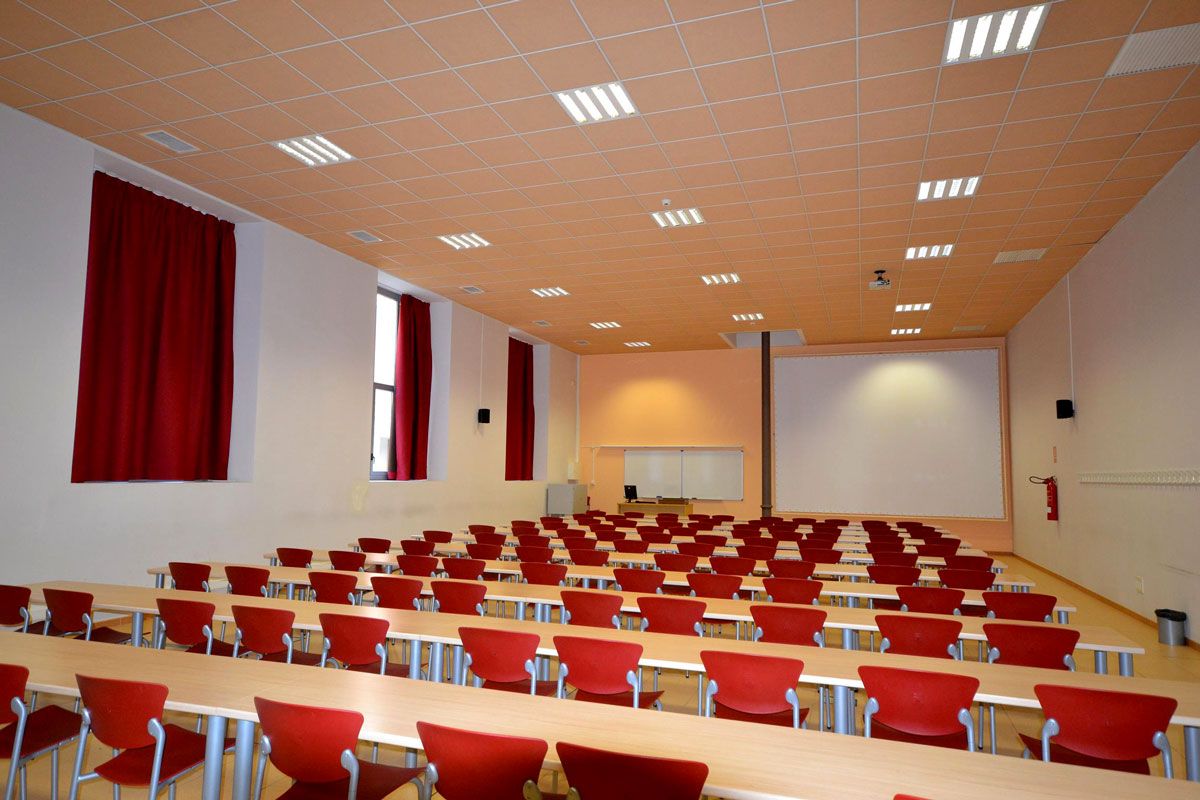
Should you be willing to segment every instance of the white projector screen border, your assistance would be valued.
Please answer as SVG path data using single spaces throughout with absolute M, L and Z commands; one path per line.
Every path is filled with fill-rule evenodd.
M 999 519 L 1006 518 L 1001 414 L 999 348 L 965 350 L 817 356 L 782 356 L 774 359 L 774 481 L 776 508 L 787 511 L 865 515 Z

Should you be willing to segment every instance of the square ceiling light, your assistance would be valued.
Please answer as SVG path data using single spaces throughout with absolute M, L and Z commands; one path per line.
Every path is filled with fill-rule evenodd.
M 649 347 L 652 345 L 648 342 L 644 341 L 633 341 L 629 342 L 624 342 L 625 346 L 635 348 Z
M 353 156 L 321 135 L 313 135 L 274 142 L 277 148 L 288 155 L 311 167 L 317 167 L 354 160 Z
M 946 257 L 950 256 L 954 245 L 952 244 L 912 247 L 908 247 L 905 256 L 906 260 L 912 260 L 934 258 Z
M 756 312 L 752 313 L 731 314 L 734 321 L 747 322 L 763 320 L 765 316 L 761 313 Z
M 707 285 L 712 285 L 735 284 L 740 283 L 740 276 L 736 273 L 723 273 L 719 274 L 702 275 L 701 280 Z
M 931 307 L 931 303 L 904 304 L 898 304 L 895 309 L 896 312 L 928 311 Z
M 923 181 L 919 185 L 917 198 L 919 202 L 961 198 L 973 196 L 980 180 L 979 176 Z
M 942 63 L 947 65 L 971 62 L 1029 52 L 1034 46 L 1047 15 L 1048 3 L 1028 6 L 952 20 L 947 30 Z
M 587 124 L 631 117 L 637 114 L 637 110 L 623 86 L 618 82 L 612 82 L 556 93 L 556 97 L 564 109 L 577 124 Z
M 475 233 L 465 233 L 442 236 L 438 236 L 438 239 L 454 248 L 455 250 L 490 246 L 490 243 L 482 237 Z
M 530 289 L 532 293 L 539 297 L 545 298 L 556 297 L 569 296 L 570 292 L 560 287 L 547 287 L 543 288 Z
M 891 335 L 895 336 L 906 335 L 915 335 L 921 333 L 921 328 L 896 328 L 891 330 Z
M 600 329 L 613 329 L 621 327 L 620 323 L 613 321 L 602 321 L 600 322 L 591 322 L 590 324 L 593 328 Z
M 703 224 L 705 220 L 697 208 L 678 210 L 668 210 L 660 212 L 652 212 L 651 216 L 661 228 L 685 226 Z

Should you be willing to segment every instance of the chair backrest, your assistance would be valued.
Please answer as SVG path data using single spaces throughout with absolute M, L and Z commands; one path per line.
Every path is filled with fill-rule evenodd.
M 503 551 L 502 544 L 469 543 L 465 545 L 467 554 L 470 558 L 482 560 L 486 561 L 499 560 Z
M 767 561 L 767 568 L 771 576 L 779 578 L 785 578 L 806 579 L 811 578 L 815 570 L 816 565 L 810 561 L 806 561 L 796 558 L 772 558 Z
M 552 516 L 544 516 L 539 518 L 539 523 L 543 529 L 555 529 L 567 527 L 568 524 L 565 518 Z
M 613 543 L 615 551 L 619 553 L 632 554 L 644 554 L 648 552 L 649 546 L 648 542 L 638 539 L 624 539 Z
M 882 637 L 881 650 L 896 654 L 922 656 L 936 658 L 956 658 L 957 652 L 956 646 L 963 624 L 957 620 L 904 615 L 880 614 L 875 617 Z
M 986 623 L 982 626 L 989 645 L 989 661 L 994 663 L 1064 670 L 1074 669 L 1073 651 L 1080 637 L 1079 630 L 1040 625 L 1001 623 Z
M 659 570 L 649 570 L 626 568 L 613 568 L 614 580 L 621 591 L 644 593 L 656 593 L 660 591 L 666 577 L 665 573 Z
M 419 600 L 423 587 L 423 582 L 413 578 L 407 578 L 396 576 L 380 576 L 371 576 L 371 584 L 379 607 L 406 610 L 419 610 Z
M 174 589 L 193 591 L 208 591 L 208 583 L 211 573 L 211 567 L 207 564 L 191 562 L 180 562 L 175 561 L 167 563 Z M 4 624 L 1 620 L 0 624 Z
M 595 533 L 596 539 L 600 542 L 614 543 L 625 539 L 626 535 L 625 533 L 606 526 L 595 529 Z
M 895 540 L 889 540 L 885 541 L 872 539 L 866 544 L 866 551 L 874 557 L 882 553 L 899 553 L 904 551 L 905 546 L 902 540 L 897 537 Z
M 718 574 L 747 576 L 751 574 L 757 562 L 753 559 L 737 556 L 713 556 L 708 560 L 712 571 Z
M 796 701 L 795 690 L 805 665 L 799 659 L 743 653 L 703 650 L 700 655 L 710 685 L 709 692 L 718 707 L 723 706 L 745 714 L 774 714 L 793 709 L 792 701 Z M 710 686 L 716 684 L 715 690 Z
M 29 675 L 29 671 L 25 666 L 0 663 L 0 725 L 6 725 L 16 720 L 17 716 L 12 707 L 12 700 L 17 699 L 24 702 L 24 695 Z M 11 754 L 11 749 L 6 751 L 6 755 Z
M 487 589 L 483 583 L 445 580 L 433 580 L 430 584 L 435 601 L 436 610 L 441 612 L 479 616 L 483 616 L 483 605 Z
M 529 520 L 513 520 L 509 523 L 511 528 L 515 533 L 519 530 L 529 530 L 534 531 L 538 530 L 538 525 L 535 521 Z
M 952 569 L 975 570 L 991 570 L 994 564 L 994 559 L 988 556 L 966 555 L 960 555 L 957 554 L 945 557 L 947 567 Z
M 809 579 L 769 577 L 763 579 L 763 587 L 772 602 L 811 605 L 817 602 L 823 587 L 823 582 Z
M 708 774 L 708 766 L 698 762 L 611 752 L 561 741 L 555 746 L 568 783 L 582 800 L 610 800 L 614 798 L 653 798 L 657 800 L 699 800 Z
M 666 633 L 697 636 L 701 634 L 701 622 L 707 605 L 703 601 L 667 596 L 646 596 L 637 598 L 639 610 L 643 617 L 643 629 L 656 633 Z
M 31 590 L 24 586 L 0 584 L 0 625 L 9 626 L 23 625 L 27 623 L 31 594 Z
M 986 590 L 992 588 L 996 578 L 996 574 L 986 570 L 940 569 L 937 574 L 942 584 L 948 588 L 979 590 Z
M 288 567 L 308 568 L 311 564 L 314 552 L 310 549 L 290 547 L 280 547 L 276 549 L 277 558 L 281 566 Z
M 439 564 L 437 557 L 426 555 L 416 555 L 402 554 L 395 557 L 401 574 L 418 577 L 431 577 L 435 575 Z
M 964 590 L 941 587 L 915 586 L 901 586 L 896 589 L 900 601 L 907 611 L 916 613 L 955 614 L 959 609 L 965 597 Z
M 1051 737 L 1054 743 L 1094 758 L 1124 761 L 1148 759 L 1158 754 L 1155 734 L 1166 732 L 1177 707 L 1177 701 L 1172 698 L 1136 693 L 1039 684 L 1033 687 L 1046 718 L 1057 722 L 1058 732 Z
M 254 702 L 261 727 L 271 746 L 269 756 L 271 763 L 289 778 L 306 783 L 329 783 L 346 778 L 347 772 L 340 762 L 343 751 L 355 752 L 363 721 L 362 713 L 349 710 L 301 705 L 255 697 Z
M 697 534 L 694 541 L 701 543 L 716 546 L 725 546 L 728 542 L 727 537 L 719 534 Z
M 535 534 L 531 534 L 517 533 L 516 537 L 520 546 L 537 548 L 540 547 L 550 547 L 552 543 L 552 537 Z
M 358 666 L 376 663 L 381 659 L 377 648 L 381 645 L 386 648 L 387 634 L 390 623 L 385 619 L 344 614 L 320 613 L 319 618 L 325 642 L 327 656 L 344 666 Z
M 640 530 L 638 534 L 641 540 L 649 544 L 669 544 L 672 539 L 672 534 L 664 531 L 658 531 Z
M 871 581 L 878 584 L 901 586 L 908 586 L 915 585 L 921 577 L 921 570 L 916 567 L 909 567 L 873 564 L 867 566 L 868 575 Z
M 90 617 L 93 600 L 93 594 L 71 590 L 44 588 L 42 592 L 46 607 L 50 615 L 51 624 L 60 631 L 69 632 L 84 631 L 87 627 L 85 615 Z
M 366 557 L 367 553 L 360 551 L 336 550 L 330 550 L 328 554 L 332 569 L 346 571 L 360 571 L 365 567 Z
M 653 557 L 657 568 L 661 570 L 681 572 L 691 572 L 696 566 L 699 558 L 695 555 L 690 555 L 682 553 L 655 553 Z
M 423 556 L 428 556 L 432 555 L 435 548 L 435 543 L 431 541 L 423 539 L 405 539 L 400 541 L 400 546 L 403 553 L 408 555 Z
M 518 545 L 515 549 L 517 560 L 525 562 L 548 563 L 553 559 L 553 550 L 547 546 L 524 546 Z
M 716 545 L 709 543 L 698 541 L 686 541 L 680 542 L 675 546 L 679 554 L 700 557 L 710 557 L 715 549 Z
M 642 645 L 631 642 L 622 642 L 584 637 L 559 635 L 552 638 L 561 663 L 567 666 L 566 683 L 591 694 L 606 695 L 620 694 L 632 690 L 627 678 L 631 672 L 636 674 L 643 649 Z
M 489 532 L 481 532 L 473 534 L 476 544 L 502 546 L 506 544 L 507 536 L 502 533 L 498 533 L 493 530 Z
M 164 627 L 166 639 L 176 644 L 190 647 L 206 641 L 211 631 L 215 605 L 207 602 L 159 597 L 156 601 L 159 617 Z M 209 627 L 209 633 L 204 632 L 205 627 Z
M 286 651 L 287 646 L 282 637 L 290 636 L 293 628 L 295 616 L 293 611 L 281 608 L 273 608 L 233 605 L 231 609 L 234 619 L 235 626 L 240 635 L 239 651 L 250 651 L 265 656 Z
M 568 612 L 570 625 L 605 628 L 618 628 L 622 602 L 620 595 L 589 591 L 577 591 L 565 590 L 560 593 L 564 609 Z
M 1016 592 L 984 591 L 982 597 L 989 616 L 1001 619 L 1018 621 L 1045 622 L 1051 621 L 1058 600 L 1056 596 L 1029 592 Z
M 949 545 L 927 543 L 915 545 L 918 555 L 926 557 L 936 557 L 947 558 L 954 555 L 958 549 L 956 545 Z
M 534 633 L 527 633 L 491 628 L 460 626 L 458 630 L 465 652 L 471 657 L 471 669 L 475 675 L 485 680 L 506 683 L 532 679 L 530 673 L 525 665 L 535 659 L 540 636 Z
M 752 605 L 750 611 L 756 627 L 756 639 L 766 642 L 810 646 L 823 646 L 824 639 L 823 631 L 828 612 L 817 608 L 772 603 L 764 605 Z
M 842 557 L 842 552 L 831 548 L 820 549 L 818 548 L 803 548 L 799 550 L 800 557 L 804 560 L 812 562 L 816 564 L 836 564 L 840 562 Z
M 444 557 L 441 561 L 442 570 L 449 578 L 463 580 L 479 580 L 482 576 L 486 566 L 486 561 L 475 558 L 456 558 Z
M 595 550 L 598 543 L 596 539 L 587 536 L 581 531 L 576 531 L 568 529 L 560 532 L 560 540 L 570 549 L 582 549 Z
M 426 530 L 422 532 L 422 536 L 425 541 L 440 544 L 450 543 L 453 539 L 453 532 L 441 530 Z
M 916 566 L 919 555 L 915 552 L 880 552 L 872 554 L 872 558 L 875 564 L 880 565 L 886 565 L 912 567 Z
M 81 675 L 77 674 L 76 679 L 80 690 L 81 700 L 91 719 L 91 732 L 101 742 L 109 747 L 123 750 L 144 747 L 154 744 L 154 740 L 147 727 L 151 720 L 161 720 L 169 688 L 161 684 Z
M 262 597 L 267 595 L 270 578 L 270 571 L 266 568 L 236 565 L 230 565 L 223 568 L 229 584 L 230 592 L 235 595 L 243 596 Z
M 418 721 L 416 725 L 428 763 L 436 772 L 436 789 L 438 796 L 450 800 L 477 800 L 481 798 L 520 798 L 526 781 L 537 783 L 548 748 L 547 743 L 539 739 L 466 731 Z
M 494 534 L 496 531 L 496 525 L 480 524 L 471 524 L 467 526 L 469 533 L 474 535 L 483 534 Z
M 360 537 L 358 540 L 359 547 L 363 552 L 372 553 L 389 553 L 391 546 L 391 540 L 386 538 L 372 537 Z
M 352 605 L 358 582 L 357 574 L 353 573 L 330 571 L 309 571 L 309 583 L 313 590 L 317 602 L 345 605 Z
M 743 576 L 711 573 L 689 573 L 686 578 L 693 595 L 699 597 L 718 599 L 737 599 L 743 580 Z
M 554 586 L 564 585 L 568 569 L 566 565 L 562 564 L 534 562 L 520 562 L 520 568 L 522 576 L 526 583 L 537 585 Z
M 567 550 L 570 559 L 574 564 L 582 566 L 606 566 L 610 557 L 610 552 L 587 549 L 582 550 L 572 547 Z
M 924 736 L 945 736 L 965 732 L 959 719 L 961 710 L 969 710 L 979 686 L 979 680 L 973 677 L 943 673 L 878 666 L 859 666 L 858 671 L 868 697 L 875 700 L 879 707 L 873 719 L 906 733 Z
M 726 514 L 717 514 L 710 517 L 716 524 L 722 524 L 734 521 L 734 516 Z
M 745 544 L 737 547 L 736 551 L 739 557 L 748 558 L 757 561 L 766 561 L 774 558 L 777 549 L 773 542 L 771 545 L 756 544 Z

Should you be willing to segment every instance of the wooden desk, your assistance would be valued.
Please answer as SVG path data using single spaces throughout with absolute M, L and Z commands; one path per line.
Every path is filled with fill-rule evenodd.
M 555 746 L 560 740 L 644 755 L 700 760 L 710 767 L 705 793 L 738 800 L 884 800 L 899 791 L 940 798 L 970 798 L 992 786 L 1008 800 L 1093 800 L 1100 796 L 1116 800 L 1195 800 L 1195 788 L 1179 781 L 1021 759 L 982 757 L 978 754 L 741 722 L 496 692 L 480 697 L 478 689 L 338 670 L 320 670 L 262 661 L 208 657 L 2 632 L 5 660 L 30 669 L 29 689 L 77 698 L 76 672 L 123 678 L 132 675 L 169 686 L 168 709 L 207 715 L 210 742 L 204 777 L 204 800 L 219 800 L 221 780 L 220 744 L 229 719 L 237 720 L 237 744 L 234 757 L 234 800 L 249 798 L 254 741 L 254 696 L 285 699 L 289 702 L 352 709 L 364 715 L 361 739 L 408 748 L 421 747 L 414 724 L 419 720 L 484 732 L 539 737 L 549 742 L 546 766 L 557 767 Z
M 648 501 L 618 503 L 618 513 L 623 514 L 630 512 L 643 512 L 648 518 L 653 519 L 657 514 L 664 513 L 675 514 L 680 517 L 690 515 L 694 509 L 691 502 L 680 503 L 672 503 Z

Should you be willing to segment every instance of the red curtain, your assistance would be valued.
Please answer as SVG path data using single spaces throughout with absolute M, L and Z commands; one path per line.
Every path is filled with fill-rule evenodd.
M 72 481 L 187 480 L 223 480 L 227 478 L 233 381 L 232 335 L 236 252 L 233 225 L 99 172 L 94 175 Z
M 510 337 L 508 358 L 506 465 L 505 480 L 533 480 L 534 425 L 533 370 L 533 346 Z
M 432 369 L 430 305 L 406 294 L 400 297 L 397 335 L 393 442 L 395 471 L 389 471 L 388 478 L 396 480 L 422 480 L 427 478 L 429 418 Z

